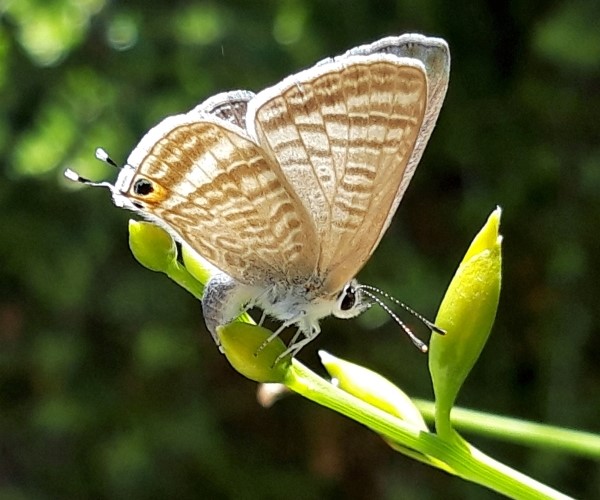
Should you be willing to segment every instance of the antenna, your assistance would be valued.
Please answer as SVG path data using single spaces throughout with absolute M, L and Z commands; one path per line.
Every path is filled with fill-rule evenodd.
M 101 187 L 109 189 L 111 192 L 114 190 L 114 186 L 107 182 L 95 182 L 81 176 L 72 170 L 67 168 L 64 173 L 65 177 L 70 180 L 83 184 L 94 187 Z
M 115 193 L 115 186 L 107 182 L 95 182 L 81 176 L 69 168 L 64 171 L 64 176 L 69 180 L 89 186 L 106 188 Z M 109 165 L 120 169 L 116 162 L 112 159 L 104 149 L 99 147 L 95 151 L 95 157 L 99 160 Z
M 99 160 L 107 164 L 116 168 L 120 169 L 119 165 L 115 162 L 103 148 L 99 147 L 95 150 L 95 157 Z
M 383 291 L 375 287 L 361 284 L 358 288 L 370 290 L 374 292 L 378 293 L 401 307 L 421 321 L 421 322 L 431 330 L 439 334 L 444 335 L 446 334 L 446 331 L 442 329 L 433 323 L 404 303 L 400 301 L 394 297 Z M 373 298 L 372 294 L 368 293 L 366 294 L 372 298 Z
M 361 290 L 368 297 L 380 306 L 403 330 L 408 336 L 413 343 L 421 352 L 426 353 L 428 350 L 428 346 L 414 334 L 410 328 L 394 313 L 388 305 L 384 303 L 382 299 L 374 293 L 380 294 L 394 303 L 400 306 L 422 322 L 426 326 L 431 330 L 439 334 L 444 335 L 445 331 L 399 300 L 376 287 L 361 284 L 356 288 Z
M 358 288 L 363 289 L 363 293 L 374 301 L 392 317 L 392 318 L 403 330 L 408 336 L 412 342 L 421 352 L 426 353 L 428 350 L 428 346 L 414 334 L 410 328 L 378 297 L 369 291 L 364 289 L 362 285 Z M 378 289 L 375 290 L 379 291 Z

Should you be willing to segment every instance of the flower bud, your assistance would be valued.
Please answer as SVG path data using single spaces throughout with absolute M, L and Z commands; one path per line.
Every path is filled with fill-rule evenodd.
M 335 384 L 341 389 L 374 406 L 390 414 L 398 417 L 412 424 L 422 430 L 427 431 L 428 429 L 419 411 L 410 398 L 400 389 L 391 382 L 377 373 L 363 367 L 335 357 L 324 351 L 319 351 L 321 361 L 333 379 Z
M 291 355 L 281 356 L 287 349 L 284 343 L 278 336 L 265 344 L 273 332 L 262 327 L 236 321 L 223 326 L 217 327 L 217 334 L 221 343 L 221 348 L 231 365 L 240 373 L 250 379 L 261 383 L 274 382 L 283 382 L 291 362 Z
M 138 262 L 147 268 L 154 271 L 165 272 L 176 258 L 177 254 L 175 243 L 170 235 L 162 228 L 150 222 L 129 220 L 129 244 L 131 251 Z
M 439 434 L 450 428 L 450 412 L 462 384 L 478 358 L 486 342 L 495 318 L 501 286 L 501 244 L 502 238 L 499 234 L 501 210 L 499 206 L 490 216 L 482 229 L 473 240 L 451 282 L 439 309 L 435 324 L 446 331 L 446 335 L 433 335 L 430 342 L 429 362 L 436 402 L 436 428 Z
M 213 274 L 217 271 L 215 267 L 195 252 L 186 244 L 182 243 L 181 248 L 183 260 L 185 267 L 192 276 L 203 285 L 207 284 Z

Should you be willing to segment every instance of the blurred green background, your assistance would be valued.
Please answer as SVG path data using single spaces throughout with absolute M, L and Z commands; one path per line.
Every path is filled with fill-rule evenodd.
M 108 192 L 71 184 L 62 177 L 67 166 L 92 179 L 115 179 L 116 172 L 93 158 L 94 149 L 101 145 L 121 164 L 146 130 L 168 115 L 184 112 L 218 91 L 241 88 L 259 90 L 327 56 L 390 34 L 420 32 L 446 38 L 453 57 L 449 92 L 438 125 L 387 237 L 359 278 L 402 299 L 431 318 L 462 255 L 495 204 L 503 206 L 504 284 L 497 321 L 489 342 L 458 400 L 464 406 L 598 433 L 600 409 L 599 275 L 600 271 L 600 145 L 600 4 L 594 0 L 563 0 L 528 2 L 286 0 L 282 1 L 212 1 L 0 0 L 0 498 L 81 498 L 357 498 L 496 498 L 492 493 L 400 456 L 365 428 L 298 397 L 287 398 L 266 411 L 255 402 L 256 385 L 234 372 L 204 329 L 199 303 L 167 279 L 138 266 L 127 248 L 127 220 L 133 216 L 112 206 Z M 426 360 L 382 311 L 372 310 L 355 321 L 325 320 L 322 335 L 301 353 L 300 359 L 319 370 L 316 349 L 323 349 L 383 373 L 413 396 L 431 398 Z M 593 461 L 471 437 L 473 442 L 491 455 L 575 497 L 594 498 L 600 491 L 600 467 Z

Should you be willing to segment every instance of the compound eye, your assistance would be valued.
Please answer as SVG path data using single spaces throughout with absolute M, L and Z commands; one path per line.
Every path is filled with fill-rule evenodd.
M 154 190 L 153 184 L 146 179 L 139 179 L 134 183 L 133 190 L 135 194 L 143 196 L 151 194 Z
M 340 297 L 341 299 L 339 303 L 340 310 L 344 311 L 348 311 L 352 309 L 356 304 L 356 291 L 353 286 L 349 285 L 343 289 Z

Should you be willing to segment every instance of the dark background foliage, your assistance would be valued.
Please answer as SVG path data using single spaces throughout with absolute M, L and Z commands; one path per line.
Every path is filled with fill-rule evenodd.
M 165 116 L 182 112 L 221 90 L 240 88 L 259 90 L 324 57 L 387 35 L 413 31 L 442 36 L 450 43 L 453 61 L 449 92 L 438 125 L 392 227 L 360 278 L 391 292 L 431 318 L 468 243 L 497 203 L 503 207 L 504 285 L 497 321 L 489 342 L 458 400 L 464 406 L 569 427 L 599 432 L 600 390 L 598 311 L 600 150 L 597 142 L 600 101 L 600 9 L 594 0 L 561 0 L 534 2 L 360 1 L 307 0 L 194 2 L 78 0 L 8 0 L 0 3 L 0 490 L 1 498 L 494 498 L 494 494 L 398 455 L 367 429 L 302 399 L 290 396 L 267 411 L 256 404 L 254 384 L 235 373 L 204 330 L 199 303 L 164 277 L 136 264 L 127 247 L 127 214 L 112 206 L 107 192 L 73 185 L 61 176 L 66 166 L 94 179 L 113 179 L 116 173 L 92 157 L 95 146 L 103 145 L 120 164 L 146 130 Z M 302 352 L 301 359 L 318 370 L 316 350 L 321 348 L 379 371 L 416 397 L 432 397 L 425 359 L 380 310 L 353 321 L 326 320 L 322 336 Z M 574 496 L 592 498 L 600 491 L 599 465 L 588 460 L 471 437 L 473 442 L 491 455 Z

